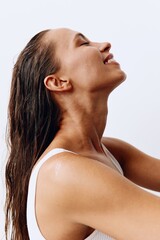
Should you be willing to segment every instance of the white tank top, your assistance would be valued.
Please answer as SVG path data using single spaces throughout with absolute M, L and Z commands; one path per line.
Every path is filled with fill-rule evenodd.
M 54 155 L 64 152 L 70 152 L 70 151 L 60 148 L 56 148 L 47 153 L 40 161 L 35 167 L 32 172 L 30 178 L 28 190 L 27 205 L 27 226 L 30 240 L 45 240 L 45 239 L 39 229 L 37 222 L 35 210 L 35 202 L 36 188 L 36 184 L 38 173 L 41 167 L 48 159 Z M 97 230 L 95 230 L 95 231 L 85 239 L 83 240 L 112 240 L 114 239 L 110 237 L 105 234 L 102 233 Z M 121 167 L 118 162 L 110 152 L 103 146 L 103 149 L 106 154 L 109 155 L 111 160 L 121 174 L 123 175 L 123 171 Z

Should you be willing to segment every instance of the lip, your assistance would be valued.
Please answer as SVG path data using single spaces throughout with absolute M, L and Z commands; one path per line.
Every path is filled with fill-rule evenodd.
M 103 63 L 105 64 L 109 64 L 108 61 L 108 60 L 113 59 L 114 55 L 111 53 L 109 53 L 106 57 L 105 59 L 104 57 Z
M 111 64 L 116 65 L 121 65 L 116 61 L 115 60 L 111 62 L 106 64 L 107 65 L 113 65 Z
M 120 64 L 114 59 L 114 55 L 112 53 L 110 53 L 104 58 L 103 63 L 104 63 L 104 65 L 108 66 L 107 65 L 117 65 L 120 66 Z M 111 61 L 109 61 L 110 59 Z M 109 62 L 108 61 L 109 61 Z

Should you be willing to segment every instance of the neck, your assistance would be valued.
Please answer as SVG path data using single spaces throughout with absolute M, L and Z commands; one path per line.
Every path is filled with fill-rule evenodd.
M 98 152 L 102 152 L 101 144 L 101 140 L 106 124 L 108 111 L 107 102 L 108 97 L 104 99 L 99 97 L 94 101 L 90 101 L 84 97 L 80 97 L 83 99 L 83 104 L 79 102 L 79 103 L 71 101 L 69 105 L 70 106 L 66 106 L 62 114 L 62 118 L 59 131 L 56 137 L 61 145 L 63 145 L 69 149 L 74 151 L 81 152 L 95 150 Z

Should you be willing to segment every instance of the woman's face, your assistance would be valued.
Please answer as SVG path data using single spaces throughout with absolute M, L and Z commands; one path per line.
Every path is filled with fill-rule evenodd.
M 125 73 L 120 69 L 120 65 L 116 62 L 107 60 L 113 57 L 110 53 L 111 44 L 107 42 L 101 43 L 93 42 L 89 40 L 84 36 L 80 33 L 73 31 L 69 29 L 56 29 L 49 32 L 49 36 L 56 44 L 56 55 L 60 61 L 60 69 L 58 73 L 61 78 L 70 80 L 73 88 L 83 90 L 92 91 L 96 91 L 102 89 L 108 89 L 112 90 L 118 85 L 125 79 Z

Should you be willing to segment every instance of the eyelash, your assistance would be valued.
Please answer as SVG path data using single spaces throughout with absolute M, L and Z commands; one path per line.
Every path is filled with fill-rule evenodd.
M 80 44 L 80 46 L 87 45 L 89 45 L 89 42 L 82 42 L 84 43 Z

